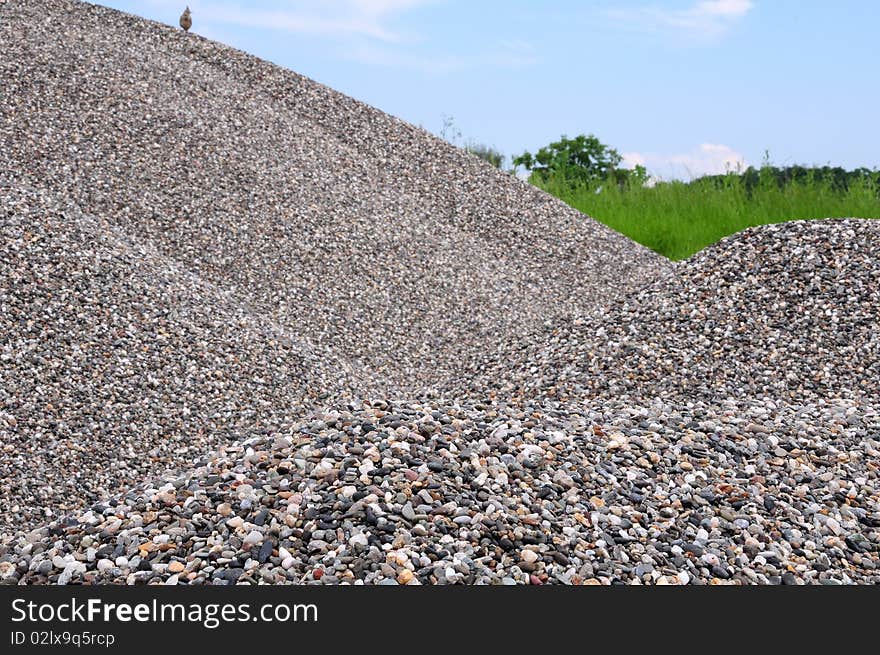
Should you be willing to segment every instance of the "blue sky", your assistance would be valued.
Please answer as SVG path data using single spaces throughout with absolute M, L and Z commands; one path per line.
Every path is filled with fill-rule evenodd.
M 471 0 L 188 0 L 193 14 L 193 31 L 271 60 L 440 135 L 449 116 L 463 139 L 491 145 L 508 155 L 535 150 L 565 134 L 593 133 L 634 163 L 644 163 L 655 176 L 684 178 L 722 170 L 739 162 L 759 165 L 766 149 L 776 165 L 802 164 L 880 167 L 880 130 L 878 126 L 880 51 L 875 33 L 880 22 L 880 3 L 875 0 L 624 0 L 567 1 Z M 101 0 L 102 4 L 174 25 L 187 0 Z

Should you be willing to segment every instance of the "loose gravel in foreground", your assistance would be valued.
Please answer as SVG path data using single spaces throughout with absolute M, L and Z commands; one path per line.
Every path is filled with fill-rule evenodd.
M 0 582 L 7 584 L 843 584 L 880 582 L 880 311 L 880 225 L 863 219 L 799 222 L 746 230 L 675 266 L 575 211 L 412 127 L 295 74 L 213 42 L 107 9 L 64 0 L 40 2 L 0 2 L 0 341 Z
M 844 401 L 794 407 L 730 401 L 715 407 L 704 404 L 633 407 L 608 402 L 597 411 L 544 403 L 514 410 L 495 406 L 379 403 L 318 414 L 276 433 L 252 438 L 205 458 L 194 471 L 158 485 L 143 486 L 114 501 L 21 537 L 5 566 L 10 582 L 95 582 L 220 584 L 233 583 L 478 584 L 743 583 L 830 584 L 880 582 L 876 553 L 880 537 L 877 466 L 880 449 L 880 413 Z

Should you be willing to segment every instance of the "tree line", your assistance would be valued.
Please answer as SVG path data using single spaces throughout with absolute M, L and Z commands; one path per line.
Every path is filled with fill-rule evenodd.
M 539 186 L 546 186 L 551 183 L 575 186 L 599 186 L 611 182 L 623 186 L 628 184 L 641 186 L 648 182 L 649 176 L 643 165 L 630 169 L 621 167 L 623 159 L 617 150 L 603 143 L 593 134 L 582 134 L 572 138 L 562 137 L 533 153 L 526 151 L 512 159 L 514 174 L 521 165 L 529 174 L 529 181 Z M 741 183 L 748 194 L 760 186 L 774 183 L 782 188 L 792 184 L 819 184 L 839 193 L 846 193 L 852 184 L 869 182 L 880 190 L 880 171 L 863 167 L 847 170 L 839 166 L 810 166 L 796 165 L 779 167 L 769 164 L 769 153 L 765 153 L 765 159 L 760 167 L 750 166 L 743 170 L 723 174 L 702 176 L 688 183 L 719 186 L 729 184 L 732 179 Z M 500 170 L 505 159 L 504 155 L 494 148 L 469 141 L 464 148 Z

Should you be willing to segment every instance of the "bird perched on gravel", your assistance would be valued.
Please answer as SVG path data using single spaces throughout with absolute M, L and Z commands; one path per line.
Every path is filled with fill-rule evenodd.
M 180 17 L 179 22 L 180 26 L 184 31 L 188 32 L 192 25 L 191 12 L 188 5 Z

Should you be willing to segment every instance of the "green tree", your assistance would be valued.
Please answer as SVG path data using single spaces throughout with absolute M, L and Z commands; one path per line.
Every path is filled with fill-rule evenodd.
M 604 144 L 592 134 L 578 136 L 571 140 L 563 135 L 560 140 L 542 148 L 534 155 L 527 151 L 513 159 L 514 170 L 521 165 L 530 171 L 530 181 L 537 184 L 545 183 L 551 180 L 576 184 L 600 184 L 608 179 L 617 171 L 622 158 L 616 150 Z M 621 176 L 613 175 L 616 179 Z
M 609 179 L 614 181 L 620 186 L 629 186 L 633 188 L 638 188 L 647 185 L 650 179 L 647 169 L 642 165 L 637 165 L 632 169 L 614 169 L 609 175 Z

